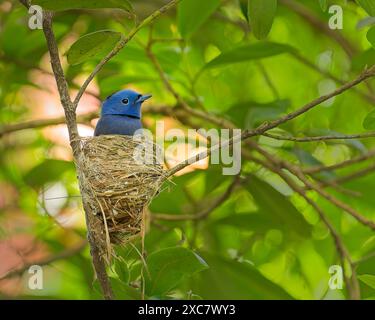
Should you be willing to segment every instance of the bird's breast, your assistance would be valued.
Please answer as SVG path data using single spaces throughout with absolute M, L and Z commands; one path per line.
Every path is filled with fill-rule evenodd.
M 142 125 L 140 119 L 132 118 L 125 116 L 105 115 L 100 118 L 96 127 L 95 132 L 95 136 L 102 135 L 109 135 L 113 134 L 126 135 L 133 135 L 137 130 L 142 128 Z

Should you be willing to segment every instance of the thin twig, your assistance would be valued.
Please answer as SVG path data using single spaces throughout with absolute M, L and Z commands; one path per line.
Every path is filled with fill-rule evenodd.
M 39 128 L 62 124 L 66 124 L 66 119 L 64 115 L 60 117 L 41 119 L 32 120 L 19 123 L 5 125 L 0 128 L 0 137 L 10 133 L 22 130 Z M 96 112 L 91 112 L 81 116 L 77 116 L 77 122 L 82 123 L 89 121 L 98 117 L 98 112 L 94 111 Z
M 346 188 L 337 183 L 336 181 L 332 180 L 325 181 L 321 179 L 314 176 L 314 180 L 318 181 L 317 182 L 317 186 L 320 187 L 329 187 L 345 195 L 348 195 L 354 197 L 361 197 L 363 193 L 355 191 Z M 306 187 L 304 188 L 307 190 L 311 190 L 310 188 Z
M 258 134 L 262 134 L 266 131 L 297 117 L 302 114 L 308 111 L 312 108 L 329 99 L 336 95 L 340 94 L 353 87 L 375 74 L 375 65 L 373 67 L 363 73 L 355 80 L 344 85 L 330 94 L 318 98 L 307 104 L 301 108 L 282 117 L 269 123 L 263 124 L 253 131 L 247 131 L 226 141 L 221 143 L 217 143 L 209 149 L 187 159 L 174 167 L 168 171 L 167 175 L 170 176 L 181 170 L 187 166 L 208 156 L 214 151 L 240 141 L 249 137 L 255 132 Z M 337 206 L 346 211 L 363 224 L 375 229 L 375 223 L 367 219 L 353 209 L 349 206 L 337 199 L 318 187 L 311 183 L 304 177 L 303 172 L 300 171 L 286 163 L 289 166 L 288 169 L 293 170 L 296 175 L 309 187 L 320 193 L 325 198 Z M 150 59 L 156 68 L 166 87 L 183 106 L 186 111 L 186 107 L 190 109 L 174 89 L 169 82 L 156 58 L 148 47 L 148 54 Z M 214 117 L 214 121 L 216 121 L 216 117 L 205 113 L 204 111 L 199 110 L 198 113 L 202 118 L 210 120 Z M 228 121 L 225 121 L 229 128 L 233 128 L 233 124 Z M 250 144 L 253 142 L 247 142 Z
M 280 0 L 280 3 L 292 10 L 302 17 L 304 21 L 308 23 L 314 28 L 318 30 L 330 38 L 334 40 L 342 47 L 349 57 L 353 57 L 357 52 L 357 48 L 355 48 L 353 44 L 348 41 L 341 33 L 334 30 L 330 29 L 327 23 L 320 20 L 312 11 L 302 4 L 293 0 Z
M 257 64 L 258 67 L 267 85 L 270 89 L 273 95 L 275 100 L 279 100 L 280 98 L 280 96 L 276 87 L 270 77 L 267 71 L 262 62 L 258 61 Z
M 123 49 L 126 44 L 144 27 L 152 23 L 161 15 L 171 8 L 178 4 L 181 0 L 171 0 L 171 1 L 159 9 L 154 12 L 140 23 L 135 28 L 131 30 L 127 36 L 122 36 L 120 40 L 107 56 L 102 59 L 82 85 L 74 100 L 73 104 L 75 109 L 76 109 L 81 98 L 88 86 L 98 73 L 104 66 L 107 63 Z
M 4 135 L 23 130 L 30 129 L 42 128 L 44 127 L 62 124 L 66 124 L 66 120 L 65 116 L 60 116 L 58 117 L 32 120 L 28 121 L 0 126 L 0 138 Z M 156 114 L 173 115 L 173 107 L 166 106 L 162 105 L 146 105 L 142 107 L 143 109 L 144 114 L 150 113 L 152 114 Z M 77 123 L 86 123 L 90 121 L 99 117 L 99 111 L 93 111 L 82 115 L 78 115 L 76 119 Z
M 309 168 L 303 169 L 303 172 L 309 174 L 313 174 L 318 173 L 324 171 L 330 171 L 345 168 L 351 165 L 359 163 L 370 159 L 374 157 L 375 155 L 375 149 L 372 149 L 366 153 L 357 157 L 332 165 L 328 166 L 323 165 L 315 166 Z
M 332 203 L 350 214 L 360 222 L 365 225 L 373 229 L 375 228 L 375 223 L 367 219 L 360 214 L 352 208 L 329 194 L 317 186 L 316 186 L 303 176 L 303 172 L 298 168 L 292 166 L 285 162 L 285 164 L 291 172 L 295 174 L 310 188 L 316 191 Z M 237 142 L 241 141 L 242 135 L 233 138 L 221 144 L 216 144 L 210 149 L 190 158 L 169 170 L 168 174 L 170 175 L 180 170 L 180 168 L 183 168 L 188 164 L 194 163 L 194 160 L 203 155 L 206 156 L 211 152 L 221 147 Z M 296 117 L 296 115 L 301 114 L 301 110 L 310 110 L 312 106 L 317 105 L 316 102 L 321 100 L 321 98 L 317 98 L 314 102 L 308 104 L 300 109 L 290 114 L 293 116 L 287 115 L 272 123 L 278 123 L 288 119 Z M 353 83 L 358 83 L 358 79 L 363 79 L 364 77 L 362 75 L 354 81 L 344 86 L 347 88 L 353 87 Z M 248 141 L 248 145 L 252 146 L 254 142 Z M 234 125 L 232 124 L 227 121 L 231 129 Z M 343 88 L 337 90 L 334 92 L 342 92 Z M 375 68 L 373 67 L 371 72 L 374 72 Z M 203 110 L 199 112 L 204 114 Z M 204 115 L 203 118 L 208 119 Z
M 270 133 L 263 133 L 262 135 L 273 139 L 285 141 L 302 142 L 314 142 L 318 141 L 335 140 L 340 140 L 361 139 L 375 137 L 375 132 L 368 132 L 366 133 L 357 134 L 343 135 L 328 135 L 322 136 L 302 137 L 284 136 L 272 134 Z
M 295 185 L 293 189 L 299 193 L 318 213 L 330 231 L 334 241 L 341 260 L 341 264 L 345 271 L 345 260 L 348 260 L 351 265 L 351 259 L 339 235 L 335 230 L 322 210 L 316 204 L 316 203 L 306 196 L 304 189 L 296 185 L 293 180 L 281 170 L 277 170 L 282 176 L 291 186 Z M 355 270 L 352 270 L 352 274 L 351 278 L 345 275 L 345 279 L 350 297 L 353 299 L 360 299 L 360 293 L 357 278 L 356 280 Z M 203 111 L 191 112 L 190 114 L 219 125 L 229 128 L 234 128 L 234 125 L 229 121 L 224 119 L 220 119 L 215 116 L 207 114 Z M 152 59 L 162 79 L 166 85 L 167 89 L 173 92 L 173 87 L 170 85 L 161 68 L 155 64 L 156 59 Z M 315 103 L 319 104 L 322 99 L 318 99 L 302 108 L 309 110 Z M 347 84 L 342 92 L 355 85 L 356 81 Z M 184 123 L 186 123 L 186 117 L 181 117 L 180 120 Z M 173 96 L 178 96 L 178 93 L 172 92 Z M 189 109 L 185 107 L 184 110 L 189 113 Z M 246 151 L 246 156 L 249 157 L 249 155 Z M 250 144 L 250 141 L 246 142 Z
M 358 221 L 364 225 L 369 227 L 375 231 L 375 222 L 369 220 L 345 203 L 330 194 L 323 189 L 316 185 L 307 178 L 299 167 L 292 164 L 284 160 L 278 160 L 278 165 L 286 169 L 293 174 L 306 185 L 309 189 L 313 190 L 337 207 L 345 211 L 355 218 Z M 274 156 L 270 156 L 264 149 L 262 149 L 254 143 L 252 141 L 252 147 L 270 160 L 275 158 Z
M 213 14 L 213 18 L 215 18 L 218 20 L 229 23 L 239 28 L 243 31 L 245 35 L 247 35 L 251 32 L 249 24 L 247 21 L 238 19 L 238 20 L 231 19 L 231 18 L 224 14 L 220 12 L 216 12 Z
M 354 265 L 357 266 L 362 263 L 369 260 L 370 259 L 374 258 L 375 256 L 375 251 L 372 252 L 361 258 L 353 262 Z
M 357 171 L 345 176 L 340 177 L 334 180 L 337 183 L 344 183 L 352 180 L 357 179 L 372 173 L 375 173 L 375 163 L 374 163 L 369 166 L 363 169 Z
M 150 218 L 157 220 L 177 221 L 188 220 L 199 220 L 207 218 L 210 214 L 213 211 L 217 208 L 229 198 L 235 189 L 242 182 L 237 175 L 229 186 L 224 193 L 214 200 L 212 204 L 208 206 L 198 213 L 196 214 L 175 215 L 165 214 L 152 214 Z
M 296 118 L 324 102 L 354 87 L 369 78 L 375 76 L 375 66 L 370 67 L 372 68 L 366 70 L 358 77 L 354 80 L 344 85 L 331 93 L 320 97 L 310 102 L 302 107 L 275 120 L 263 123 L 255 129 L 243 131 L 240 135 L 237 135 L 227 141 L 212 146 L 211 149 L 207 150 L 187 159 L 174 167 L 168 172 L 168 176 L 172 176 L 177 172 L 183 169 L 187 166 L 199 161 L 209 156 L 213 152 L 217 150 L 231 145 L 245 139 L 255 136 L 264 134 L 267 131 Z M 206 119 L 214 117 L 211 115 L 207 115 Z
M 296 51 L 295 51 L 291 53 L 292 57 L 296 58 L 297 60 L 306 66 L 322 75 L 323 76 L 332 80 L 341 85 L 345 84 L 345 82 L 332 74 L 328 71 L 322 69 Z M 364 99 L 370 103 L 375 103 L 375 96 L 371 94 L 366 93 L 361 90 L 357 88 L 353 88 L 353 91 Z
M 304 190 L 293 181 L 294 180 L 282 170 L 280 165 L 275 157 L 269 154 L 265 150 L 258 148 L 263 156 L 266 156 L 270 163 L 261 160 L 254 157 L 252 160 L 280 176 L 287 184 L 290 188 L 302 197 L 318 214 L 320 218 L 326 226 L 330 232 L 335 244 L 335 246 L 339 255 L 342 268 L 346 271 L 346 265 L 345 261 L 348 261 L 351 267 L 352 275 L 351 277 L 347 276 L 344 270 L 344 277 L 348 292 L 351 299 L 360 300 L 360 294 L 358 282 L 350 255 L 345 246 L 340 236 L 333 226 L 324 212 L 311 198 L 307 196 Z

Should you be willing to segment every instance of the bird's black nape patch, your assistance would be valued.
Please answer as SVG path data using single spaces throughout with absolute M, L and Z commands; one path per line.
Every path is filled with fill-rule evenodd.
M 113 96 L 116 92 L 113 92 L 113 93 L 106 97 L 105 100 L 107 100 Z

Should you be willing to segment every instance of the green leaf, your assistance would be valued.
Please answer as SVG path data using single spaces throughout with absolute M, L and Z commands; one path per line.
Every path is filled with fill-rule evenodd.
M 316 158 L 310 153 L 302 149 L 298 148 L 297 148 L 293 150 L 293 152 L 298 158 L 301 164 L 305 166 L 312 166 L 310 167 L 316 166 L 320 166 L 324 164 Z
M 41 187 L 46 183 L 59 180 L 63 173 L 69 170 L 74 170 L 74 164 L 71 162 L 61 160 L 49 159 L 33 168 L 25 174 L 24 179 L 26 183 L 34 187 Z
M 239 3 L 241 12 L 247 21 L 248 21 L 249 17 L 248 19 L 248 0 L 239 0 Z
M 122 259 L 118 259 L 120 260 L 116 260 L 115 265 L 115 269 L 116 273 L 121 281 L 127 284 L 129 282 L 130 274 L 129 269 L 127 263 Z
M 159 80 L 156 78 L 149 77 L 145 74 L 131 76 L 131 75 L 118 74 L 104 78 L 99 82 L 100 90 L 100 94 L 103 99 L 108 96 L 114 92 L 114 88 L 120 88 L 126 85 L 130 84 L 132 85 L 144 83 L 154 83 Z
M 76 65 L 84 62 L 91 59 L 104 57 L 107 54 L 114 48 L 117 42 L 121 39 L 122 35 L 121 33 L 108 30 L 103 30 L 92 33 L 86 35 L 77 40 L 70 48 L 66 54 L 67 54 L 68 63 L 72 65 Z
M 295 51 L 293 47 L 283 44 L 271 42 L 259 42 L 254 44 L 245 45 L 223 53 L 218 56 L 211 61 L 206 65 L 206 68 L 216 67 L 222 65 L 242 62 L 247 61 L 260 59 L 274 56 L 285 53 L 289 53 Z
M 375 235 L 372 236 L 364 242 L 361 248 L 361 255 L 364 256 L 371 252 L 375 252 Z
M 269 184 L 252 175 L 251 178 L 247 184 L 247 188 L 252 195 L 259 209 L 264 214 L 275 224 L 284 224 L 288 227 L 290 231 L 306 238 L 310 237 L 311 233 L 311 227 L 294 205 L 290 202 L 288 198 L 280 193 Z
M 372 110 L 365 118 L 363 122 L 363 127 L 367 130 L 375 130 L 375 110 Z
M 357 3 L 371 16 L 375 16 L 375 2 L 372 0 L 356 0 Z
M 191 250 L 180 247 L 174 247 L 172 248 L 162 249 L 151 254 L 147 259 L 147 264 L 150 278 L 146 276 L 146 293 L 150 296 L 156 296 L 165 294 L 175 287 L 181 280 L 209 267 L 204 260 Z
M 291 151 L 297 156 L 297 157 L 301 164 L 307 167 L 321 166 L 324 164 L 316 158 L 310 153 L 304 150 L 299 148 L 296 148 Z M 325 171 L 319 172 L 317 176 L 322 179 L 327 179 L 327 180 L 335 178 L 336 176 L 334 172 L 327 170 L 323 170 Z
M 276 14 L 277 6 L 277 0 L 248 0 L 248 14 L 253 33 L 257 39 L 262 39 L 266 38 L 272 27 L 273 21 Z
M 356 29 L 358 30 L 375 25 L 375 17 L 366 17 L 357 22 Z
M 220 5 L 220 0 L 203 0 L 205 1 L 197 0 L 187 0 L 180 3 L 178 7 L 178 27 L 182 36 L 185 38 L 188 37 L 198 30 L 201 25 L 205 22 L 216 9 Z
M 255 231 L 262 234 L 266 233 L 268 230 L 285 228 L 288 226 L 277 224 L 274 220 L 270 220 L 267 216 L 267 213 L 262 212 L 258 211 L 253 213 L 244 213 L 231 215 L 217 220 L 213 222 L 214 224 L 227 225 L 235 227 L 241 230 L 248 231 Z
M 56 11 L 61 11 L 73 9 L 92 9 L 111 8 L 115 8 L 122 9 L 131 13 L 133 10 L 131 3 L 127 0 L 33 0 L 32 4 L 41 6 L 44 9 Z
M 22 68 L 19 68 L 19 71 L 27 68 L 31 68 L 38 63 L 40 58 L 45 54 L 45 40 L 43 34 L 25 27 L 24 23 L 19 22 L 26 18 L 24 8 L 13 8 L 12 11 L 6 14 L 6 20 L 4 16 L 0 18 L 2 22 L 2 26 L 0 34 L 0 46 L 5 55 L 9 55 L 10 61 L 25 60 Z M 61 39 L 69 30 L 68 26 L 60 23 L 54 23 L 54 31 L 57 41 Z
M 138 300 L 142 299 L 140 291 L 128 285 L 126 285 L 121 281 L 115 278 L 111 277 L 110 278 L 110 282 L 116 299 L 123 300 Z
M 192 172 L 176 177 L 173 181 L 173 185 L 169 182 L 167 182 L 163 185 L 170 189 L 162 192 L 156 197 L 153 200 L 150 205 L 150 211 L 155 212 L 173 214 L 178 214 L 185 213 L 185 208 L 190 206 L 190 201 L 185 192 L 184 188 L 189 189 L 191 188 L 191 183 L 194 179 L 198 172 Z
M 364 275 L 359 275 L 358 278 L 364 283 L 374 289 L 375 289 L 375 277 L 374 275 L 366 274 L 362 274 Z
M 375 64 L 375 49 L 371 47 L 368 50 L 364 51 L 356 56 L 353 57 L 352 62 L 352 70 L 356 72 L 362 72 L 365 67 L 367 66 L 371 66 Z
M 241 102 L 232 106 L 226 113 L 237 126 L 243 129 L 248 129 L 253 128 L 265 121 L 271 121 L 278 118 L 285 113 L 290 105 L 290 100 L 277 100 L 267 103 L 258 103 L 253 101 Z
M 206 169 L 204 173 L 205 185 L 205 194 L 208 195 L 223 183 L 228 180 L 225 178 L 227 177 L 222 174 L 222 166 L 220 165 L 215 165 L 211 164 L 207 170 Z
M 375 26 L 371 28 L 370 28 L 368 32 L 367 33 L 367 39 L 375 49 Z
M 282 300 L 289 300 L 294 299 L 283 288 L 266 278 L 255 268 L 248 263 L 231 260 L 213 254 L 205 253 L 201 254 L 211 267 L 195 277 L 192 282 L 193 292 L 197 293 L 205 299 L 259 299 Z
M 321 9 L 325 12 L 326 12 L 328 5 L 328 1 L 326 0 L 319 0 L 319 2 Z

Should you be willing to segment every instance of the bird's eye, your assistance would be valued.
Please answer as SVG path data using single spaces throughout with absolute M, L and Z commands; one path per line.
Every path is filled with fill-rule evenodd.
M 122 103 L 126 105 L 129 103 L 129 99 L 126 98 L 122 100 Z

